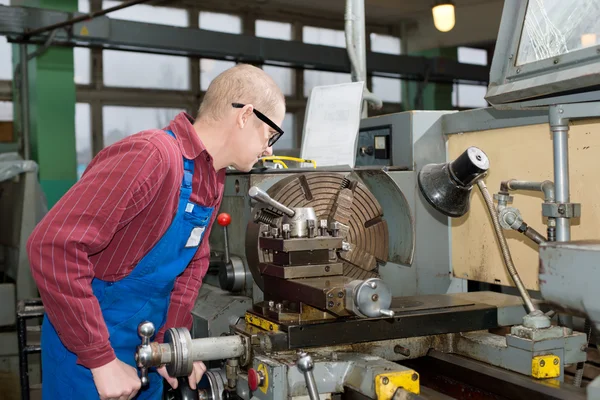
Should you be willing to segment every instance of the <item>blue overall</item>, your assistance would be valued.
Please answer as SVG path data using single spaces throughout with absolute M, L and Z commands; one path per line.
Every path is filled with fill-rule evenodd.
M 138 324 L 144 321 L 152 321 L 157 331 L 164 325 L 175 280 L 186 268 L 194 256 L 202 240 L 205 230 L 211 219 L 213 208 L 194 204 L 189 201 L 192 190 L 192 179 L 194 172 L 194 162 L 183 157 L 184 175 L 181 187 L 177 212 L 169 228 L 159 241 L 143 258 L 128 276 L 114 283 L 93 279 L 92 284 L 93 292 L 97 298 L 110 336 L 109 340 L 119 360 L 136 368 L 134 357 L 137 346 L 142 342 L 137 332 Z M 51 322 L 45 316 L 42 327 L 42 365 L 43 381 L 42 396 L 43 400 L 100 399 L 90 370 L 78 364 L 76 355 L 69 351 L 62 343 Z M 163 391 L 163 378 L 153 369 L 149 374 L 149 386 L 138 393 L 136 399 L 160 399 Z M 171 131 L 166 132 L 175 138 Z

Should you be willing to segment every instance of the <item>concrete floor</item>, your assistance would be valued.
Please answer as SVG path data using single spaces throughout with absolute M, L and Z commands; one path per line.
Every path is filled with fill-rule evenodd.
M 19 372 L 18 345 L 16 332 L 0 332 L 0 398 L 3 400 L 21 400 Z M 40 354 L 33 354 L 28 357 L 29 362 L 30 392 L 31 400 L 41 400 L 41 393 Z M 28 345 L 39 344 L 40 339 L 39 329 L 33 328 L 28 334 Z

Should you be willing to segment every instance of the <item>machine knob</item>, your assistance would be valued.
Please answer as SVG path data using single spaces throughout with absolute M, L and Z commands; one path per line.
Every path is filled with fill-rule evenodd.
M 141 344 L 138 348 L 135 357 L 137 364 L 140 369 L 141 377 L 140 376 L 142 387 L 146 387 L 149 383 L 148 376 L 148 369 L 152 355 L 152 351 L 150 345 L 150 340 L 155 332 L 155 327 L 151 322 L 148 321 L 138 324 L 138 334 L 142 340 Z
M 252 368 L 251 367 L 248 371 L 248 385 L 250 392 L 253 392 L 257 390 L 260 386 L 264 384 L 264 375 L 260 372 Z
M 225 265 L 230 264 L 231 261 L 229 249 L 228 232 L 227 228 L 231 221 L 231 216 L 227 213 L 220 213 L 217 217 L 217 221 L 219 225 L 223 227 L 224 233 L 224 248 L 225 254 L 224 259 Z
M 301 351 L 298 355 L 297 367 L 304 375 L 307 387 L 308 395 L 311 400 L 317 400 L 320 398 L 314 375 L 313 376 L 314 363 L 311 356 Z
M 217 217 L 217 221 L 220 226 L 227 227 L 231 222 L 231 216 L 227 213 L 220 213 Z

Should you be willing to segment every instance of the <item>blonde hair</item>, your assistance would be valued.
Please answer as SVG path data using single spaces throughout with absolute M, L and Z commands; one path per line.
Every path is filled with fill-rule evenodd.
M 221 120 L 232 107 L 232 103 L 253 104 L 254 108 L 266 115 L 271 117 L 279 105 L 285 106 L 285 97 L 273 79 L 261 69 L 247 64 L 239 64 L 218 75 L 210 84 L 205 94 L 198 111 L 198 118 L 207 118 L 217 121 Z

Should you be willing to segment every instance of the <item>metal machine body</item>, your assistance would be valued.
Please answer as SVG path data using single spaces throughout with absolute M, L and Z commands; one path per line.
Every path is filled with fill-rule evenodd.
M 467 293 L 466 282 L 451 276 L 450 252 L 451 226 L 449 219 L 434 212 L 417 187 L 417 174 L 426 163 L 445 163 L 444 117 L 457 117 L 452 113 L 408 112 L 363 121 L 356 160 L 366 153 L 360 150 L 385 126 L 391 133 L 390 144 L 412 143 L 412 160 L 401 167 L 357 165 L 356 169 L 298 170 L 270 170 L 228 174 L 221 211 L 231 214 L 222 230 L 215 226 L 210 238 L 214 261 L 194 309 L 194 330 L 190 333 L 181 328 L 169 331 L 163 345 L 147 343 L 138 353 L 143 366 L 167 364 L 173 373 L 186 376 L 193 360 L 210 361 L 213 368 L 200 386 L 203 398 L 277 399 L 319 395 L 323 398 L 439 398 L 444 395 L 421 382 L 421 371 L 410 364 L 432 354 L 450 354 L 492 368 L 535 381 L 553 380 L 556 389 L 549 398 L 563 398 L 564 367 L 585 361 L 586 334 L 562 327 L 547 328 L 536 319 L 529 316 L 519 296 L 489 292 Z M 395 150 L 388 151 L 390 165 L 404 162 Z M 585 392 L 568 389 L 569 398 L 585 398 Z M 536 310 L 549 311 L 547 304 L 533 299 Z M 533 384 L 531 390 L 544 393 L 544 386 Z

